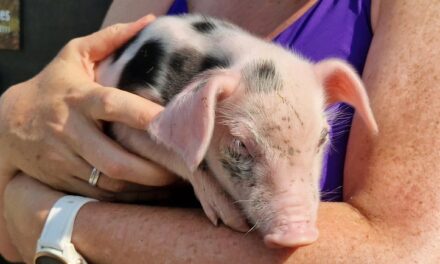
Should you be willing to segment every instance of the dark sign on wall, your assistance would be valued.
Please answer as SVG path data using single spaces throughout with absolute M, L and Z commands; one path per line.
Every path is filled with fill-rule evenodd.
M 0 95 L 4 90 L 12 85 L 29 79 L 42 70 L 45 65 L 50 61 L 67 42 L 73 38 L 89 34 L 99 29 L 112 0 L 21 0 L 20 3 L 20 50 L 0 49 Z M 10 2 L 12 0 L 0 0 L 0 3 Z
M 20 47 L 20 0 L 0 0 L 0 49 L 5 49 L 18 50 Z

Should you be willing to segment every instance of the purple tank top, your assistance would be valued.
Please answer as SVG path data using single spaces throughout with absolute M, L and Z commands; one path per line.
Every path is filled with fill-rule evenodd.
M 362 73 L 372 36 L 372 31 L 370 21 L 370 12 L 371 0 L 352 0 L 348 1 L 334 0 L 323 0 L 318 2 L 301 17 L 276 37 L 273 41 L 287 48 L 294 50 L 313 61 L 318 61 L 328 58 L 340 58 L 352 64 L 358 72 Z M 331 122 L 330 138 L 332 147 L 327 149 L 324 160 L 321 184 L 321 198 L 325 201 L 342 201 L 342 191 L 344 163 L 348 138 L 354 111 L 350 106 L 342 103 L 331 106 L 329 110 L 338 112 L 340 117 Z M 182 14 L 188 12 L 186 0 L 176 0 L 169 10 L 168 14 Z

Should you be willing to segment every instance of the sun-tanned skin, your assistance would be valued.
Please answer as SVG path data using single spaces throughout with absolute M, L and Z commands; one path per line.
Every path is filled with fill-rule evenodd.
M 295 250 L 271 250 L 265 247 L 257 234 L 244 235 L 222 227 L 213 227 L 199 210 L 157 208 L 99 203 L 88 204 L 79 212 L 75 225 L 73 240 L 80 252 L 93 263 L 341 263 L 440 263 L 440 195 L 437 190 L 440 185 L 439 140 L 436 132 L 440 129 L 440 94 L 437 90 L 440 78 L 439 53 L 440 40 L 438 11 L 440 3 L 434 1 L 390 0 L 379 2 L 373 0 L 373 24 L 375 33 L 363 76 L 380 129 L 379 137 L 371 137 L 362 122 L 355 117 L 349 144 L 344 181 L 344 203 L 320 203 L 318 222 L 321 237 L 315 244 Z M 22 207 L 24 211 L 8 215 L 10 229 L 26 261 L 31 261 L 36 241 L 50 206 L 63 194 L 52 191 L 25 177 L 16 177 L 7 187 L 4 204 Z M 20 213 L 33 216 L 22 218 Z M 27 192 L 32 187 L 33 193 Z

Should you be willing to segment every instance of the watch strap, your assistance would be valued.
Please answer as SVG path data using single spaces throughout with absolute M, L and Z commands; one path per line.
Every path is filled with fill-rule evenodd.
M 67 263 L 77 263 L 79 257 L 84 264 L 85 262 L 76 251 L 71 241 L 72 233 L 75 219 L 78 212 L 83 205 L 89 202 L 96 201 L 98 200 L 79 196 L 68 195 L 59 199 L 54 205 L 50 211 L 38 242 L 36 252 L 38 253 L 47 250 L 56 254 L 59 252 L 59 256 L 65 259 Z

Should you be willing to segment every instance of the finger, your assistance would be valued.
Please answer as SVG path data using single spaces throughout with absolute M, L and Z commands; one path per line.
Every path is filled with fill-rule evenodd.
M 151 188 L 153 187 L 140 184 L 130 182 L 122 180 L 113 179 L 105 175 L 103 175 L 104 177 L 99 179 L 98 182 L 97 187 L 111 191 L 116 193 L 133 192 L 147 192 L 153 189 Z
M 108 56 L 125 43 L 136 35 L 138 32 L 155 19 L 155 16 L 150 14 L 134 22 L 125 24 L 117 24 L 110 26 L 88 36 L 82 38 L 81 45 L 81 49 L 87 54 L 89 54 L 90 61 L 100 61 Z
M 163 107 L 139 96 L 131 93 L 114 88 L 105 87 L 105 88 L 100 87 L 91 90 L 87 95 L 82 105 L 83 112 L 89 115 L 93 120 L 102 120 L 122 123 L 134 128 L 145 130 L 150 122 L 157 114 L 163 110 Z
M 139 192 L 144 191 L 142 192 L 148 191 L 152 188 L 151 187 L 134 183 L 129 182 L 122 180 L 115 179 L 108 177 L 108 176 L 101 173 L 97 182 L 96 187 L 105 190 L 116 193 L 129 192 Z
M 150 187 L 129 182 L 121 180 L 113 179 L 102 173 L 100 173 L 96 187 L 97 187 L 106 191 L 115 192 L 138 191 L 145 191 L 150 189 Z M 92 173 L 93 167 L 80 157 L 76 156 L 77 157 L 70 157 L 68 165 L 66 163 L 67 169 L 70 174 L 87 183 L 88 183 Z
M 108 201 L 112 201 L 116 198 L 115 197 L 114 193 L 100 189 L 97 187 L 90 185 L 89 183 L 75 177 L 71 177 L 69 191 L 84 196 L 89 197 L 100 200 Z
M 83 159 L 77 155 L 73 153 L 69 153 L 69 156 L 66 156 L 69 161 L 69 162 L 65 164 L 65 169 L 67 173 L 72 175 L 85 182 L 88 182 L 90 176 L 93 169 L 94 168 Z
M 70 138 L 68 139 L 72 148 L 91 165 L 94 166 L 106 175 L 114 179 L 124 180 L 140 184 L 151 186 L 162 186 L 167 185 L 175 181 L 175 177 L 168 171 L 162 167 L 154 163 L 145 160 L 135 155 L 128 152 L 115 142 L 104 135 L 93 124 L 83 120 L 81 124 L 69 123 Z M 87 135 L 87 138 L 79 138 L 80 135 Z

